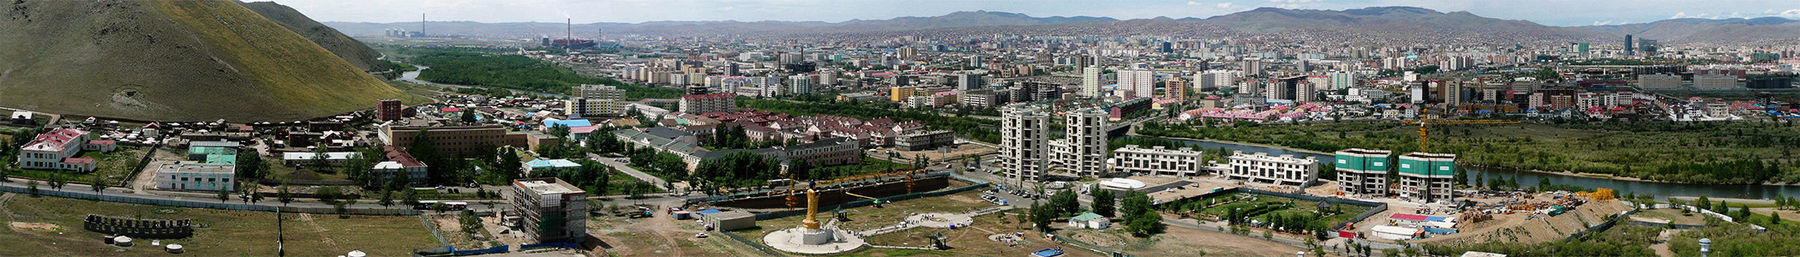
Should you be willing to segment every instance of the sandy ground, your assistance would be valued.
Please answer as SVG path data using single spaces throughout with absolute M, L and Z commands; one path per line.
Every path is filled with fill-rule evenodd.
M 1433 237 L 1412 242 L 1421 242 L 1470 243 L 1488 241 L 1498 241 L 1534 243 L 1566 239 L 1569 235 L 1583 230 L 1588 226 L 1596 225 L 1604 221 L 1605 215 L 1616 214 L 1631 208 L 1615 200 L 1591 202 L 1580 206 L 1574 210 L 1560 216 L 1553 216 L 1523 213 L 1494 215 L 1495 220 L 1483 222 L 1492 224 L 1475 224 L 1459 225 L 1460 233 Z
M 1104 247 L 1119 249 L 1133 256 L 1196 256 L 1200 253 L 1210 256 L 1291 256 L 1303 249 L 1285 244 L 1264 240 L 1256 239 L 1209 230 L 1196 229 L 1169 225 L 1165 233 L 1146 239 L 1135 238 L 1115 227 L 1102 231 L 1079 229 L 1064 230 L 1073 239 Z

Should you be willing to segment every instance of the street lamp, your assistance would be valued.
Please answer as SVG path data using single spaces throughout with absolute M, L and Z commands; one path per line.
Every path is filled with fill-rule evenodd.
M 1704 257 L 1708 256 L 1710 249 L 1711 240 L 1708 238 L 1703 238 L 1699 240 L 1701 256 Z

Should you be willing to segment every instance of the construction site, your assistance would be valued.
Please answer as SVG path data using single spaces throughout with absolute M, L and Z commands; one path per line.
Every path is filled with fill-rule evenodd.
M 1376 215 L 1353 227 L 1345 228 L 1360 237 L 1390 242 L 1435 243 L 1453 245 L 1488 242 L 1538 243 L 1562 240 L 1598 228 L 1613 217 L 1626 214 L 1635 208 L 1614 198 L 1610 189 L 1600 189 L 1595 192 L 1571 192 L 1561 191 L 1534 193 L 1524 192 L 1478 192 L 1461 198 L 1467 202 L 1460 208 L 1418 208 L 1411 206 L 1394 206 L 1386 212 Z

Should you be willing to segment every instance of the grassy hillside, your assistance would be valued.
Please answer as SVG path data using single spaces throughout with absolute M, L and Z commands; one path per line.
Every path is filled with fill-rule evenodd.
M 349 62 L 353 66 L 366 71 L 384 71 L 389 69 L 384 63 L 378 60 L 379 54 L 367 45 L 320 23 L 289 7 L 272 2 L 249 2 L 242 5 L 268 19 L 277 23 L 317 44 Z
M 400 91 L 365 73 L 320 46 L 234 2 L 221 0 L 195 1 L 26 1 L 0 1 L 0 105 L 48 112 L 155 120 L 200 120 L 227 119 L 236 121 L 305 119 L 371 107 L 375 99 L 400 96 Z

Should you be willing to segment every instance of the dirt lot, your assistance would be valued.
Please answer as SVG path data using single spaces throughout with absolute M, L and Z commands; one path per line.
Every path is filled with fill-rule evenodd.
M 1205 255 L 1218 256 L 1290 256 L 1302 249 L 1284 244 L 1214 231 L 1174 226 L 1169 226 L 1165 233 L 1146 238 L 1135 238 L 1116 227 L 1103 230 L 1075 229 L 1064 230 L 1063 234 L 1069 236 L 1073 239 L 1094 244 L 1098 246 L 1122 250 L 1127 254 L 1135 256 L 1176 256 L 1180 255 L 1193 256 Z
M 1060 247 L 1066 252 L 1065 256 L 1103 256 L 1098 253 L 1073 246 L 1063 245 L 1042 237 L 1041 233 L 1032 232 L 1028 223 L 1020 222 L 1017 217 L 1024 214 L 1022 210 L 1009 211 L 975 217 L 970 227 L 954 229 L 924 228 L 916 228 L 870 237 L 866 239 L 870 244 L 900 246 L 925 246 L 931 243 L 929 237 L 940 233 L 948 238 L 945 242 L 951 249 L 943 251 L 931 251 L 884 249 L 868 248 L 848 253 L 857 256 L 902 256 L 925 255 L 952 256 L 1023 256 L 1040 249 Z M 994 240 L 999 235 L 1017 235 L 1024 232 L 1023 240 L 1006 241 Z
M 1473 224 L 1459 224 L 1458 230 L 1462 233 L 1440 236 L 1413 241 L 1418 243 L 1439 242 L 1456 244 L 1492 241 L 1534 243 L 1565 239 L 1570 235 L 1580 231 L 1589 226 L 1596 225 L 1604 221 L 1606 215 L 1616 214 L 1631 208 L 1615 200 L 1592 202 L 1582 205 L 1567 213 L 1557 216 L 1525 213 L 1503 214 L 1494 215 L 1494 220 Z M 1366 230 L 1367 226 L 1358 229 Z
M 657 216 L 648 218 L 632 219 L 610 216 L 595 216 L 590 218 L 588 225 L 590 234 L 600 239 L 604 244 L 606 255 L 615 256 L 748 256 L 763 255 L 760 251 L 728 238 L 718 235 L 713 230 L 708 238 L 695 238 L 696 234 L 701 233 L 703 228 L 691 220 L 675 220 L 658 212 Z

